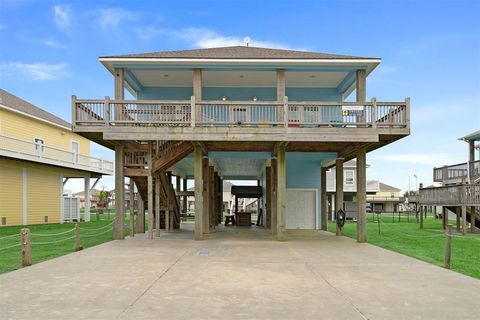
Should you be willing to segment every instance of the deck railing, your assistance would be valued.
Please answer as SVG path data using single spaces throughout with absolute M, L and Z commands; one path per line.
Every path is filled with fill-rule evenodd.
M 420 204 L 431 205 L 471 205 L 480 206 L 480 184 L 461 184 L 457 185 L 438 187 L 432 187 L 420 189 L 419 192 L 418 200 Z
M 194 96 L 189 100 L 174 101 L 140 100 L 111 100 L 107 97 L 103 100 L 81 100 L 72 96 L 72 114 L 74 126 L 183 126 L 187 127 L 204 126 L 244 126 L 267 127 L 301 127 L 305 128 L 320 127 L 336 127 L 409 128 L 409 102 L 408 98 L 403 102 L 376 102 L 374 98 L 369 102 L 313 102 L 287 101 L 280 102 L 272 101 L 204 101 L 196 102 Z
M 476 178 L 480 176 L 480 160 L 476 160 L 478 161 L 468 162 L 437 168 L 434 168 L 433 173 L 433 182 L 445 182 L 449 180 L 457 180 L 466 179 L 470 177 Z
M 94 171 L 106 174 L 113 174 L 113 162 L 64 150 L 44 144 L 36 143 L 32 141 L 25 140 L 1 134 L 0 135 L 0 155 L 12 157 L 25 160 L 38 162 L 83 170 Z

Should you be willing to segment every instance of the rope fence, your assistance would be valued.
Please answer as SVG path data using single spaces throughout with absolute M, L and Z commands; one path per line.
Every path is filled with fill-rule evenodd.
M 83 249 L 81 245 L 81 239 L 88 238 L 97 237 L 113 231 L 114 218 L 113 221 L 107 225 L 97 228 L 80 228 L 77 222 L 74 228 L 56 233 L 31 233 L 29 228 L 23 228 L 20 233 L 1 237 L 0 240 L 19 241 L 19 243 L 11 244 L 2 247 L 0 242 L 0 252 L 18 247 L 21 247 L 22 265 L 23 267 L 32 265 L 32 259 L 31 246 L 45 246 L 62 243 L 70 240 L 74 240 L 74 251 L 79 251 Z M 64 238 L 47 241 L 41 241 L 31 240 L 37 237 L 41 239 L 68 235 L 72 233 L 73 231 L 73 235 Z M 20 240 L 16 238 L 20 236 Z M 92 234 L 89 232 L 96 232 Z

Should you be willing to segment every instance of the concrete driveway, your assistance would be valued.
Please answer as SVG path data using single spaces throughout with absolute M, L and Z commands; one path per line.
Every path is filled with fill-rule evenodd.
M 142 234 L 122 241 L 114 241 L 0 276 L 0 319 L 478 319 L 480 312 L 480 281 L 460 274 L 367 244 L 357 244 L 354 240 L 322 232 L 290 232 L 288 242 L 278 242 L 266 231 L 253 229 L 221 230 L 208 236 L 206 240 L 194 242 L 190 231 L 166 234 L 149 242 Z

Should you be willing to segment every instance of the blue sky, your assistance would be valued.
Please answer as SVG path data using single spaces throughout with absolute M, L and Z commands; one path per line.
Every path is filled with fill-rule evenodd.
M 233 45 L 242 44 L 242 38 L 248 34 L 252 39 L 252 45 L 295 49 L 383 58 L 383 62 L 369 77 L 367 83 L 367 98 L 376 97 L 380 101 L 401 101 L 407 96 L 411 97 L 411 136 L 368 154 L 368 179 L 378 179 L 407 191 L 409 178 L 413 189 L 414 175 L 418 175 L 418 182 L 432 184 L 432 167 L 461 162 L 467 160 L 467 144 L 456 139 L 480 128 L 480 1 L 236 1 L 54 1 L 0 0 L 0 87 L 50 112 L 70 121 L 70 98 L 72 94 L 85 98 L 100 98 L 113 94 L 113 79 L 97 60 L 99 56 L 106 55 Z M 93 154 L 113 160 L 113 153 L 100 147 L 94 147 Z M 102 184 L 112 186 L 113 179 L 105 179 Z M 71 184 L 71 189 L 80 190 L 82 185 Z

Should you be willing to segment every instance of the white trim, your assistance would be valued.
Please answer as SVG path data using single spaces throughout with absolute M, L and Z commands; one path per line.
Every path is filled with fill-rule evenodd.
M 37 117 L 32 115 L 15 109 L 4 105 L 2 104 L 0 104 L 0 108 L 1 107 L 8 110 L 28 117 L 37 120 L 47 123 L 54 126 L 59 127 L 66 130 L 71 131 L 72 131 L 72 129 L 50 121 L 42 118 Z
M 60 174 L 60 223 L 63 224 L 64 222 L 64 201 L 63 197 L 64 189 L 64 179 L 62 171 Z
M 27 176 L 27 168 L 22 168 L 22 193 L 23 213 L 23 225 L 27 225 L 28 223 L 28 208 L 27 185 L 28 181 Z
M 321 228 L 320 223 L 320 219 L 319 215 L 320 213 L 318 208 L 319 204 L 318 189 L 316 188 L 286 188 L 286 192 L 287 194 L 289 190 L 296 191 L 313 191 L 315 195 L 315 211 L 314 215 L 315 223 L 314 221 L 315 229 L 316 230 L 322 229 Z

